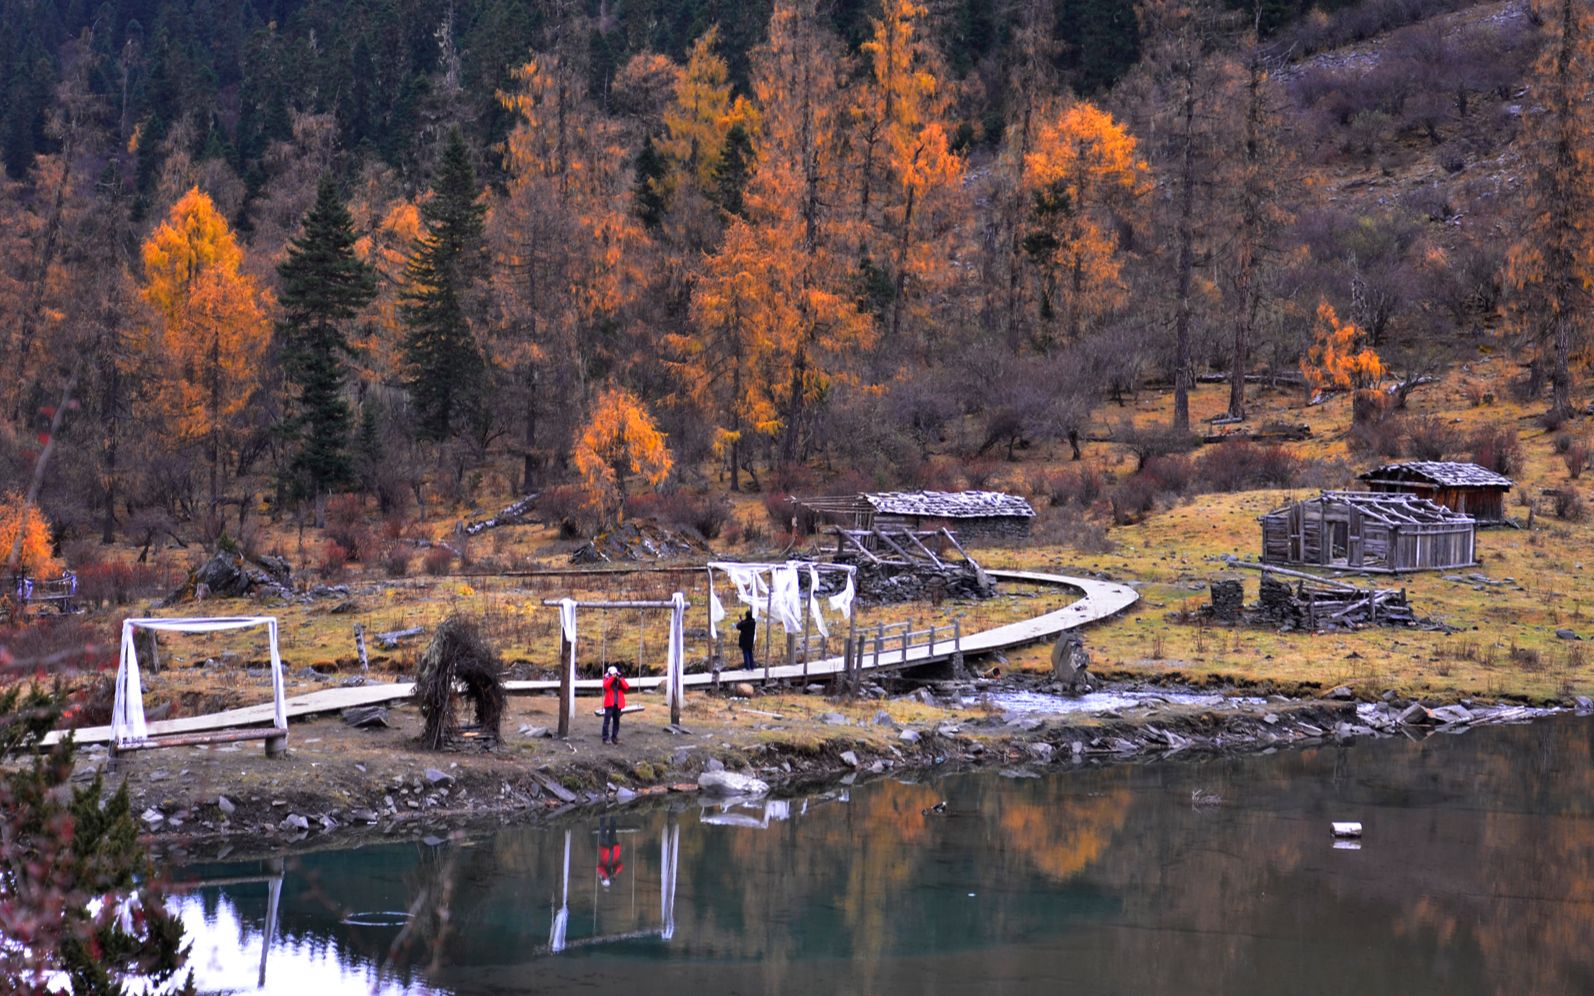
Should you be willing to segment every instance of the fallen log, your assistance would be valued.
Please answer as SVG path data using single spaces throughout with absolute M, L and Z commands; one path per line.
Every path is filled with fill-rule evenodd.
M 400 641 L 418 636 L 425 632 L 425 627 L 418 626 L 410 628 L 375 634 L 375 639 L 383 649 L 393 649 Z

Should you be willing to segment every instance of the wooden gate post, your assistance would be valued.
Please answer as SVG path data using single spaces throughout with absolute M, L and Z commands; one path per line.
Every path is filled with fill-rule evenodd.
M 560 651 L 560 682 L 557 733 L 561 739 L 569 736 L 572 722 L 571 705 L 573 694 L 573 664 L 571 660 L 571 645 L 564 633 L 561 624 Z

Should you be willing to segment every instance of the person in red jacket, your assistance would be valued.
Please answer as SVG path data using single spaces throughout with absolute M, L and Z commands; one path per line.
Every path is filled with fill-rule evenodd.
M 618 735 L 621 716 L 625 706 L 625 694 L 629 689 L 628 682 L 621 675 L 617 667 L 609 666 L 603 681 L 604 699 L 603 703 L 604 711 L 602 730 L 603 743 L 619 744 Z

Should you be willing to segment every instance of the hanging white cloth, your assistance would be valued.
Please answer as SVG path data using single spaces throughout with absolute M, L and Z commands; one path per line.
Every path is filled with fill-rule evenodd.
M 768 589 L 763 580 L 761 567 L 729 564 L 721 565 L 736 590 L 738 600 L 752 609 L 755 619 L 760 618 L 764 608 L 763 601 Z
M 674 704 L 680 700 L 682 691 L 681 685 L 684 672 L 684 619 L 686 608 L 686 600 L 683 592 L 674 592 L 671 599 L 672 610 L 668 641 L 665 685 L 667 702 Z
M 709 628 L 710 640 L 718 639 L 718 624 L 725 619 L 727 613 L 715 590 L 713 572 L 713 568 L 711 565 L 708 570 L 709 618 Z
M 562 664 L 568 669 L 569 679 L 567 686 L 568 691 L 562 704 L 563 714 L 573 722 L 575 711 L 575 696 L 577 645 L 577 629 L 576 606 L 574 599 L 567 597 L 559 601 L 559 611 L 561 630 L 568 648 L 568 659 Z
M 821 611 L 821 605 L 819 597 L 819 572 L 815 566 L 810 565 L 808 569 L 809 588 L 808 611 L 821 637 L 828 639 L 829 635 L 828 627 Z
M 852 606 L 856 593 L 853 572 L 848 571 L 846 585 L 842 591 L 829 597 L 828 601 L 833 610 L 841 613 L 843 617 L 850 621 L 852 617 Z
M 774 618 L 779 621 L 788 634 L 801 632 L 804 609 L 801 598 L 798 565 L 789 563 L 772 568 L 770 581 L 771 591 L 770 605 Z

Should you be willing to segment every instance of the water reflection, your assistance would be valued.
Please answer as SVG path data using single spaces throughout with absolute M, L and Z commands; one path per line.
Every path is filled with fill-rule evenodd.
M 1088 986 L 1099 992 L 1361 992 L 1550 993 L 1594 991 L 1594 753 L 1594 722 L 1569 718 L 1413 743 L 1390 741 L 1256 757 L 1060 771 L 1037 780 L 965 774 L 922 783 L 883 781 L 799 800 L 625 811 L 554 828 L 520 828 L 440 848 L 408 843 L 310 855 L 290 862 L 285 874 L 221 865 L 192 869 L 212 883 L 179 901 L 203 989 L 264 992 L 523 992 L 570 988 L 672 992 L 1029 992 L 1041 987 Z M 1335 847 L 1330 821 L 1359 819 L 1366 827 L 1360 850 Z

